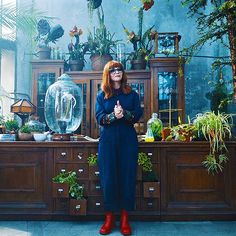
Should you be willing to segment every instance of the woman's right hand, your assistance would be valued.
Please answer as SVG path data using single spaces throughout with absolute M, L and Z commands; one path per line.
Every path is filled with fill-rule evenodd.
M 121 119 L 124 115 L 123 114 L 123 109 L 120 104 L 118 99 L 117 103 L 114 108 L 114 112 L 115 116 L 117 119 Z

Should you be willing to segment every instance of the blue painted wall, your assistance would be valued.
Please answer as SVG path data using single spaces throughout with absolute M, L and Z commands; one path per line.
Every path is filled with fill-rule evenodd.
M 178 32 L 182 37 L 179 48 L 188 47 L 195 41 L 198 36 L 196 29 L 195 18 L 187 18 L 187 8 L 182 7 L 180 0 L 155 0 L 155 5 L 148 11 L 144 13 L 144 30 L 155 24 L 155 29 L 159 32 Z M 52 24 L 61 24 L 65 31 L 65 35 L 59 40 L 57 44 L 63 52 L 67 52 L 67 44 L 70 42 L 69 31 L 75 25 L 83 29 L 84 33 L 81 40 L 86 40 L 88 28 L 92 29 L 92 25 L 96 24 L 96 14 L 92 22 L 88 19 L 87 0 L 49 0 L 41 0 L 39 1 L 34 1 L 35 8 L 46 12 L 46 15 L 57 17 Z M 204 78 L 211 70 L 212 58 L 199 58 L 193 58 L 191 62 L 185 66 L 186 115 L 192 117 L 198 113 L 209 110 L 209 101 L 205 97 L 206 92 L 210 89 L 208 82 Z M 137 10 L 132 8 L 140 6 L 140 0 L 131 0 L 130 4 L 122 0 L 103 0 L 103 7 L 105 15 L 105 22 L 107 27 L 110 31 L 115 33 L 116 38 L 126 42 L 126 36 L 123 31 L 122 23 L 129 29 L 137 32 L 138 26 Z M 19 44 L 20 57 L 18 64 L 18 91 L 30 90 L 32 84 L 29 67 L 29 61 L 32 57 L 26 54 L 30 51 L 31 45 L 22 40 Z M 226 50 L 216 43 L 212 45 L 207 45 L 200 51 L 198 55 L 211 56 L 220 56 L 229 54 Z M 227 79 L 231 79 L 231 73 L 230 69 L 224 72 Z M 127 52 L 131 51 L 131 44 L 127 44 L 126 48 Z M 89 69 L 90 66 L 88 62 L 85 69 Z M 26 2 L 31 2 L 31 0 L 27 0 Z

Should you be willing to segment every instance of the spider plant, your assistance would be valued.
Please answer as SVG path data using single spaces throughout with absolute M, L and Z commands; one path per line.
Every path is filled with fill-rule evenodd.
M 219 172 L 223 170 L 223 164 L 227 162 L 228 157 L 227 156 L 227 149 L 225 143 L 225 139 L 230 138 L 231 136 L 231 124 L 230 119 L 232 122 L 232 115 L 218 112 L 216 115 L 214 111 L 211 112 L 207 112 L 200 116 L 197 116 L 194 122 L 195 127 L 202 133 L 206 140 L 208 140 L 210 145 L 210 151 L 206 158 L 202 163 L 207 168 L 210 173 L 214 174 Z

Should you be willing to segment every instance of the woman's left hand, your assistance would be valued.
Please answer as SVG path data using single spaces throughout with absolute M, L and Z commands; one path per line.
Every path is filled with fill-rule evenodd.
M 123 109 L 120 104 L 118 99 L 117 103 L 114 108 L 114 112 L 117 119 L 121 119 L 124 115 L 123 114 Z

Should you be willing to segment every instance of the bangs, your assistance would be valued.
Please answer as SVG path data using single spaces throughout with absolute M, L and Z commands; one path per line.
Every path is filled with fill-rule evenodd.
M 122 71 L 123 69 L 124 71 L 123 66 L 120 62 L 116 61 L 111 61 L 109 67 L 109 69 L 116 68 L 117 68 L 117 67 L 122 69 Z

